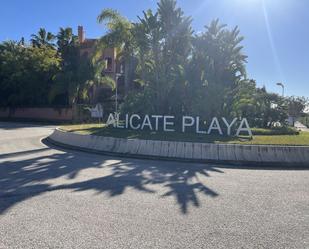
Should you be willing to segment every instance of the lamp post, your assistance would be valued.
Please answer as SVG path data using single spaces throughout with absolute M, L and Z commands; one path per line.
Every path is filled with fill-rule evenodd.
M 115 89 L 115 112 L 118 113 L 118 81 L 119 77 L 123 74 L 119 73 L 116 73 L 116 80 L 115 84 L 116 82 Z
M 284 97 L 284 93 L 285 87 L 283 83 L 277 83 L 275 84 L 281 87 L 282 87 L 282 97 Z

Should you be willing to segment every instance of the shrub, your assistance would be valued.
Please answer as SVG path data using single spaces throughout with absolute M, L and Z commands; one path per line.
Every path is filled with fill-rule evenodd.
M 283 127 L 273 128 L 269 129 L 259 128 L 252 128 L 252 131 L 253 135 L 299 135 L 299 131 L 298 131 L 294 128 L 285 126 Z

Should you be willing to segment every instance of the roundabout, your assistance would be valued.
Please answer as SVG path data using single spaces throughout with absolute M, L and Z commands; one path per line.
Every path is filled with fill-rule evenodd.
M 224 163 L 220 164 L 154 160 L 147 160 L 92 154 L 39 142 L 53 133 L 54 127 L 12 123 L 0 123 L 0 247 L 7 248 L 61 247 L 69 248 L 77 245 L 82 248 L 90 248 L 101 247 L 104 240 L 104 248 L 125 248 L 129 245 L 133 248 L 228 248 L 254 247 L 258 244 L 266 248 L 306 248 L 308 244 L 308 208 L 309 192 L 308 169 L 276 167 L 232 167 Z
M 90 135 L 84 135 L 72 132 L 68 132 L 58 128 L 48 137 L 49 141 L 56 144 L 77 149 L 98 153 L 139 158 L 179 160 L 198 162 L 204 162 L 227 163 L 243 165 L 267 165 L 292 166 L 309 166 L 309 146 L 293 146 L 271 145 L 248 145 L 234 144 L 190 142 L 174 141 L 168 141 L 137 139 L 133 139 L 110 137 Z
M 55 3 L 31 0 L 24 4 L 16 1 L 2 1 L 4 30 L 0 33 L 0 98 L 0 248 L 33 248 L 180 249 L 309 248 L 309 111 L 308 62 L 308 34 L 304 32 L 308 17 L 309 1 L 269 1 L 259 0 L 201 1 L 167 0 L 145 1 L 103 1 L 86 4 L 81 1 Z

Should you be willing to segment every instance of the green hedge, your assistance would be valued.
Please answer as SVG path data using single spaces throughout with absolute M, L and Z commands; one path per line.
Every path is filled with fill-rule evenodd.
M 253 135 L 299 135 L 299 130 L 298 132 L 295 128 L 289 127 L 281 127 L 279 128 L 266 129 L 262 128 L 252 128 L 252 131 Z

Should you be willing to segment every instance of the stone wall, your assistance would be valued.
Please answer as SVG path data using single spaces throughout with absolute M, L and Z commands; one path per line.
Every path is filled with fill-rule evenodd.
M 71 121 L 73 118 L 73 113 L 72 108 L 0 108 L 0 118 L 17 118 L 28 119 L 41 120 L 62 121 Z

